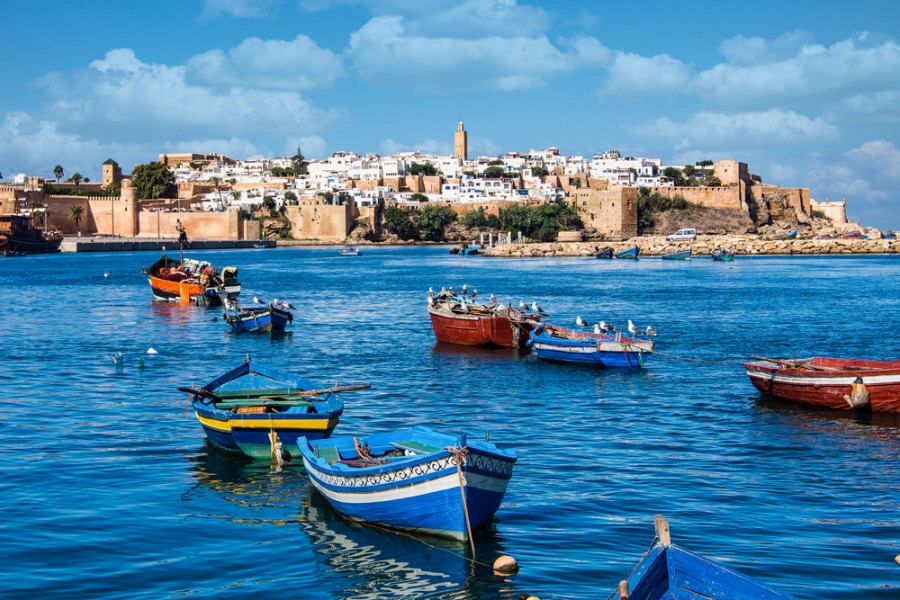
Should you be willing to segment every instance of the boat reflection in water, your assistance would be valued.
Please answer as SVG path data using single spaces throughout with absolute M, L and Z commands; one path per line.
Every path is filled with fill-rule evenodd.
M 315 551 L 322 554 L 331 574 L 340 576 L 342 589 L 333 591 L 335 598 L 381 600 L 409 597 L 416 598 L 451 597 L 457 600 L 473 600 L 490 597 L 516 597 L 509 580 L 494 575 L 489 565 L 504 552 L 495 536 L 482 536 L 477 546 L 479 563 L 468 560 L 467 546 L 455 541 L 430 536 L 421 538 L 343 519 L 319 494 L 311 491 L 304 503 L 302 511 L 303 529 L 309 536 Z

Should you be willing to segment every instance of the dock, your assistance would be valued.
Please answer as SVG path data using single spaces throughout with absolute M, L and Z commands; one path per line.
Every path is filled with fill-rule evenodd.
M 62 242 L 60 248 L 60 252 L 98 252 L 121 251 L 160 251 L 164 248 L 170 251 L 177 250 L 179 246 L 178 240 L 174 238 L 165 239 L 125 238 L 106 236 L 82 237 L 67 236 Z M 183 249 L 190 250 L 232 249 L 251 248 L 262 244 L 267 248 L 274 248 L 277 243 L 273 240 L 223 240 L 198 239 L 189 241 Z

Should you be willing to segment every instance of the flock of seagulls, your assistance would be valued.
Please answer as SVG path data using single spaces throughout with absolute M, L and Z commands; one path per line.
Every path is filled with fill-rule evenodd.
M 429 305 L 434 305 L 437 298 L 457 297 L 456 289 L 452 286 L 448 288 L 442 287 L 437 294 L 432 287 L 428 288 Z M 640 330 L 629 318 L 627 329 L 632 336 L 656 337 L 657 331 L 650 326 Z M 536 301 L 532 301 L 530 305 L 521 298 L 518 303 L 518 310 L 525 312 L 530 311 L 537 314 L 546 315 L 543 309 Z M 617 330 L 615 326 L 602 320 L 593 324 L 593 333 L 598 334 L 606 334 Z M 473 289 L 469 295 L 468 286 L 465 282 L 460 289 L 460 297 L 474 299 L 477 295 L 477 290 Z M 576 326 L 580 328 L 592 327 L 592 323 L 583 319 L 581 315 L 577 315 L 575 321 Z M 489 299 L 492 305 L 499 306 L 499 299 L 491 292 Z M 460 302 L 459 307 L 465 312 L 470 312 L 466 302 Z M 505 306 L 509 310 L 513 310 L 513 305 L 511 301 Z M 254 301 L 258 300 L 254 296 Z
M 283 310 L 291 310 L 295 308 L 294 306 L 287 301 L 281 300 L 274 298 L 271 303 L 274 307 L 279 308 Z M 264 305 L 269 304 L 265 301 L 256 296 L 253 296 L 252 300 L 254 305 Z

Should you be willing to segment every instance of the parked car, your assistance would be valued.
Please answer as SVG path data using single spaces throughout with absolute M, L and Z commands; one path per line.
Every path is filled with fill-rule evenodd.
M 683 229 L 679 229 L 677 232 L 666 237 L 666 241 L 693 241 L 697 239 L 696 229 L 692 228 L 685 228 Z

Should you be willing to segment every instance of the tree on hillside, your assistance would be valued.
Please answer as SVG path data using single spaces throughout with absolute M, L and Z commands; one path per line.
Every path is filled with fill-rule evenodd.
M 483 173 L 485 178 L 496 178 L 503 177 L 505 173 L 505 168 L 501 166 L 494 165 L 486 168 Z
M 422 239 L 433 241 L 439 241 L 443 239 L 444 227 L 452 222 L 456 219 L 456 213 L 448 205 L 442 204 L 431 203 L 423 207 L 416 220 L 417 225 Z
M 407 240 L 417 239 L 418 233 L 414 225 L 411 221 L 406 211 L 395 206 L 390 206 L 385 209 L 383 214 L 385 230 L 396 235 L 402 239 Z
M 307 168 L 309 163 L 305 159 L 300 146 L 298 146 L 296 154 L 293 156 L 291 158 L 293 169 L 294 174 L 299 175 L 309 173 Z
M 410 197 L 411 200 L 415 200 L 421 202 L 428 202 L 429 200 L 428 196 L 424 194 L 420 193 L 413 193 Z
M 684 176 L 681 170 L 675 167 L 666 167 L 663 173 L 663 175 L 673 180 L 676 186 L 685 186 L 685 181 Z
M 75 222 L 77 230 L 80 234 L 80 222 L 83 217 L 83 207 L 79 205 L 71 205 L 68 212 L 68 217 L 71 221 Z
M 416 175 L 433 176 L 438 174 L 437 168 L 433 165 L 429 163 L 413 163 L 408 169 L 408 173 L 415 176 Z
M 61 179 L 64 174 L 64 170 L 62 166 L 58 164 L 54 167 L 53 171 L 55 178 L 57 182 Z
M 132 184 L 136 191 L 139 198 L 177 198 L 177 189 L 174 175 L 166 164 L 158 162 L 151 162 L 146 164 L 136 165 L 132 174 Z

